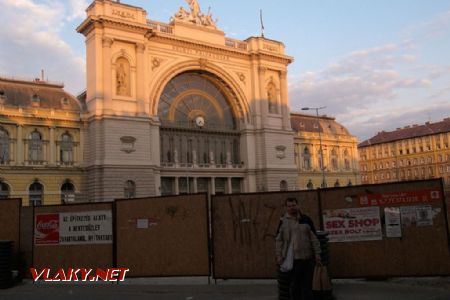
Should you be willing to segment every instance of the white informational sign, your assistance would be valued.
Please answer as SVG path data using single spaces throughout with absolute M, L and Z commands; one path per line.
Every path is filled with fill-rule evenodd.
M 433 226 L 433 214 L 434 216 L 433 210 L 431 206 L 416 206 L 416 214 L 417 226 Z
M 401 222 L 403 227 L 408 227 L 417 225 L 416 224 L 416 206 L 402 206 L 401 208 L 400 206 L 401 218 Z
M 360 208 L 337 209 L 333 210 L 325 210 L 323 215 L 324 227 L 327 232 L 329 232 L 329 236 L 330 242 L 348 242 L 361 241 L 382 240 L 382 233 L 380 217 L 380 211 L 379 207 L 362 207 Z
M 390 237 L 393 238 L 398 237 L 402 237 L 400 210 L 400 208 L 398 207 L 385 207 L 384 209 L 385 217 L 386 233 L 386 237 Z
M 136 227 L 139 229 L 148 229 L 149 227 L 149 220 L 147 219 L 137 219 L 136 223 Z
M 107 244 L 112 243 L 113 239 L 112 228 L 112 215 L 111 211 L 105 211 L 95 211 L 71 213 L 60 213 L 60 244 Z
M 35 244 L 40 245 L 70 245 L 93 244 L 109 244 L 113 242 L 112 225 L 112 212 L 108 210 L 100 211 L 77 212 L 71 213 L 60 213 L 38 214 L 35 219 Z

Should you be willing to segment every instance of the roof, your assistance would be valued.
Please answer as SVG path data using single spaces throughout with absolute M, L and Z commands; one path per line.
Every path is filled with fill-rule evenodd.
M 443 120 L 435 123 L 427 122 L 422 125 L 417 125 L 407 126 L 403 128 L 398 128 L 397 130 L 389 132 L 383 131 L 379 133 L 373 137 L 359 144 L 358 147 L 365 147 L 373 145 L 391 142 L 401 140 L 419 137 L 437 134 L 450 132 L 450 118 L 446 118 Z
M 294 131 L 299 132 L 320 132 L 325 134 L 338 135 L 351 135 L 349 131 L 344 126 L 339 123 L 335 121 L 335 118 L 326 116 L 318 116 L 306 114 L 296 113 L 291 113 L 291 126 Z
M 81 106 L 77 99 L 63 89 L 64 85 L 60 84 L 51 83 L 37 79 L 31 81 L 0 77 L 0 100 L 5 106 L 28 107 L 35 107 L 60 110 L 73 111 L 81 111 Z

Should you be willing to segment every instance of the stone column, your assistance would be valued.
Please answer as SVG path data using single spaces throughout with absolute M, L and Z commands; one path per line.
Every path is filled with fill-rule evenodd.
M 23 132 L 23 126 L 21 125 L 17 125 L 17 141 L 16 164 L 19 165 L 23 165 L 24 161 L 24 151 Z
M 175 195 L 179 195 L 179 177 L 175 177 Z
M 210 185 L 211 185 L 210 193 L 211 195 L 215 195 L 215 177 L 211 177 Z
M 258 70 L 259 78 L 259 97 L 260 105 L 262 120 L 262 124 L 264 124 L 267 118 L 268 112 L 268 104 L 266 95 L 265 80 L 265 76 L 267 68 L 260 66 Z
M 107 113 L 112 113 L 112 100 L 113 90 L 116 86 L 112 84 L 112 74 L 113 72 L 111 64 L 111 47 L 113 43 L 113 39 L 108 37 L 104 37 L 102 41 L 103 49 L 103 112 L 109 114 Z
M 50 129 L 49 144 L 50 142 L 49 149 L 49 154 L 50 156 L 49 161 L 50 165 L 54 165 L 56 160 L 55 161 L 56 152 L 55 133 L 55 128 L 53 125 Z
M 193 177 L 193 192 L 194 194 L 198 192 L 197 185 L 197 177 Z
M 227 189 L 226 193 L 228 194 L 232 194 L 232 179 L 233 178 L 229 177 L 227 179 Z
M 283 119 L 283 130 L 287 130 L 291 128 L 290 119 L 290 114 L 288 104 L 288 89 L 287 76 L 287 72 L 285 71 L 281 71 L 280 74 L 280 92 L 281 102 L 280 100 L 281 107 L 281 111 Z
M 136 84 L 137 114 L 141 116 L 146 115 L 145 102 L 145 88 L 144 84 L 145 80 L 145 65 L 146 67 L 145 58 L 145 48 L 146 50 L 145 44 L 137 43 L 136 46 L 136 52 L 137 56 L 136 67 L 137 72 L 136 77 Z

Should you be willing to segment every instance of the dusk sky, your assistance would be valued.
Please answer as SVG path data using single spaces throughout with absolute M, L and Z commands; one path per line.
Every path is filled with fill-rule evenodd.
M 420 124 L 430 121 L 434 122 L 450 116 L 450 0 L 285 0 L 275 1 L 259 0 L 235 1 L 199 0 L 203 11 L 207 12 L 210 6 L 214 17 L 219 19 L 218 26 L 229 37 L 240 39 L 260 35 L 259 9 L 264 9 L 265 37 L 283 42 L 286 46 L 286 53 L 296 58 L 289 68 L 289 82 L 291 111 L 296 111 L 305 106 L 328 106 L 322 113 L 333 116 L 362 141 L 382 130 L 388 131 L 411 124 Z M 29 78 L 39 77 L 42 68 L 50 81 L 63 81 L 68 91 L 76 95 L 85 88 L 85 52 L 84 37 L 74 31 L 85 17 L 85 9 L 90 2 L 85 0 L 58 1 L 54 0 L 0 0 L 2 11 L 2 24 L 0 28 L 0 76 L 11 76 Z M 121 2 L 142 7 L 147 10 L 149 19 L 167 22 L 180 6 L 188 7 L 184 0 L 129 0 Z

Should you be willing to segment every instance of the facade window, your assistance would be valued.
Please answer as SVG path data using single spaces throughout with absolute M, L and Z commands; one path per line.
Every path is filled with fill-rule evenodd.
M 323 160 L 322 154 L 321 156 L 321 152 L 319 149 L 317 156 L 318 154 L 318 162 L 319 168 L 321 171 L 324 167 Z
M 314 189 L 314 186 L 310 178 L 307 184 L 307 189 L 312 190 L 310 189 Z
M 124 197 L 128 199 L 131 198 L 135 198 L 136 196 L 136 186 L 134 182 L 134 181 L 129 180 L 125 183 L 124 190 Z
M 284 180 L 283 179 L 280 183 L 280 191 L 288 191 L 288 183 Z
M 8 198 L 10 194 L 10 190 L 8 184 L 5 183 L 0 181 L 0 199 L 4 199 Z
M 303 153 L 303 157 L 304 169 L 306 170 L 310 170 L 311 168 L 311 155 L 308 147 L 305 147 Z
M 68 133 L 64 133 L 61 138 L 60 151 L 60 160 L 62 164 L 72 164 L 73 162 L 73 140 L 70 134 Z
M 7 131 L 1 127 L 0 128 L 0 164 L 7 164 L 9 160 L 9 136 Z
M 337 154 L 335 149 L 334 148 L 331 152 L 331 161 L 333 170 L 338 170 L 338 161 Z
M 29 190 L 29 205 L 32 206 L 41 206 L 43 202 L 43 193 L 44 189 L 42 184 L 36 181 L 34 183 L 30 185 Z
M 41 134 L 36 130 L 30 134 L 29 139 L 28 149 L 29 161 L 32 162 L 40 162 L 42 161 L 43 153 L 43 143 Z
M 66 181 L 61 187 L 61 202 L 63 203 L 67 203 L 74 202 L 75 200 L 75 188 L 73 184 L 69 181 Z

